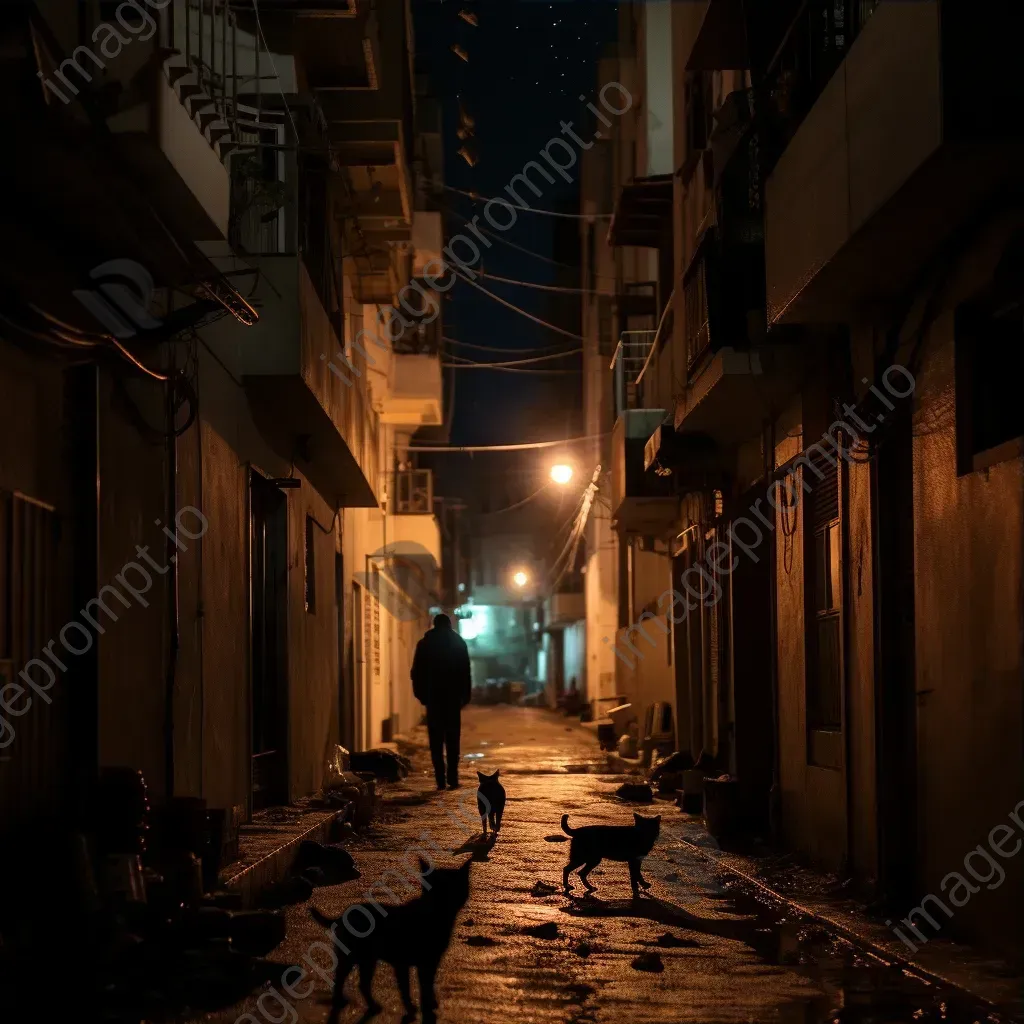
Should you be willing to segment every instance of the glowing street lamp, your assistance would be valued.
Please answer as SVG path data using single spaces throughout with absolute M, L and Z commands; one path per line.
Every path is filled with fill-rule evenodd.
M 529 581 L 529 575 L 521 569 L 513 574 L 512 580 L 516 587 L 520 589 L 524 588 Z
M 551 467 L 550 474 L 551 479 L 557 484 L 563 486 L 569 483 L 574 475 L 574 471 L 572 465 L 561 463 Z

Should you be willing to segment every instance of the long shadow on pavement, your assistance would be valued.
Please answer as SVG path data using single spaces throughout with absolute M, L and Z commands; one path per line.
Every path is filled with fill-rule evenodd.
M 578 917 L 629 917 L 650 920 L 665 926 L 691 930 L 703 934 L 742 941 L 753 946 L 753 940 L 758 923 L 757 919 L 725 920 L 699 917 L 677 905 L 655 897 L 642 897 L 630 899 L 604 900 L 590 896 L 586 897 L 570 897 L 572 904 L 561 909 L 568 915 Z

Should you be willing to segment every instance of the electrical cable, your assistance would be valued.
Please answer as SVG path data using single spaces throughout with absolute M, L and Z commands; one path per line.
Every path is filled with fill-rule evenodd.
M 529 313 L 515 305 L 503 299 L 465 275 L 452 269 L 453 275 L 469 284 L 500 304 L 514 311 L 538 324 L 556 332 L 579 341 L 587 341 L 584 337 L 551 324 Z
M 586 435 L 568 439 L 503 445 L 477 446 L 409 446 L 408 451 L 435 452 L 461 452 L 468 453 L 498 451 L 513 451 L 539 449 L 596 440 L 608 436 L 607 432 L 602 434 Z
M 453 353 L 449 357 L 471 366 L 494 367 L 507 367 L 551 361 L 573 356 L 583 352 L 582 347 L 561 353 L 532 357 L 516 360 L 488 362 L 470 359 Z
M 548 285 L 500 276 L 482 271 L 474 271 L 478 276 L 499 282 L 537 289 L 556 293 L 577 294 L 592 294 L 594 290 L 586 288 L 575 288 L 567 286 Z
M 515 250 L 557 267 L 570 270 L 578 273 L 580 268 L 548 257 L 510 241 L 502 236 L 477 225 L 470 219 L 461 214 L 450 206 L 439 200 L 439 204 L 443 206 L 446 212 L 472 227 L 474 231 L 478 231 L 487 236 L 506 245 Z M 614 276 L 597 274 L 596 276 L 607 280 L 614 281 Z
M 476 202 L 497 202 L 507 207 L 525 212 L 530 212 L 535 214 L 575 220 L 586 220 L 604 218 L 610 218 L 614 215 L 609 213 L 576 214 L 533 208 L 526 206 L 519 206 L 499 197 L 490 197 L 482 196 L 477 193 L 464 190 L 446 184 L 442 186 L 446 190 L 471 199 Z
M 273 55 L 267 43 L 261 24 L 257 0 L 251 0 L 257 28 L 274 73 L 278 91 L 280 95 L 293 130 L 296 146 L 300 140 L 299 133 L 281 84 L 281 79 L 274 60 Z
M 533 353 L 545 353 L 561 351 L 558 344 L 554 345 L 532 348 L 505 348 L 481 345 L 474 343 L 469 343 L 445 336 L 441 339 L 446 343 L 483 351 L 521 355 Z M 574 353 L 583 349 L 573 349 Z
M 519 509 L 535 499 L 547 490 L 552 486 L 551 482 L 546 482 L 543 486 L 526 498 L 507 507 L 491 511 L 480 513 L 480 515 L 492 516 Z
M 311 515 L 308 517 L 313 524 L 315 526 L 323 533 L 329 536 L 333 535 L 335 523 L 337 522 L 341 510 L 340 506 L 335 509 L 331 524 L 329 528 L 325 528 L 322 524 L 320 524 L 316 517 Z
M 508 367 L 486 364 L 466 364 L 450 362 L 443 362 L 442 367 L 450 369 L 491 369 L 498 372 L 533 375 L 543 374 L 564 375 L 574 375 L 583 373 L 581 369 L 539 369 Z
M 170 380 L 170 375 L 160 373 L 151 369 L 146 366 L 115 338 L 111 338 L 112 343 L 122 354 L 125 358 L 145 374 L 154 379 L 163 382 Z

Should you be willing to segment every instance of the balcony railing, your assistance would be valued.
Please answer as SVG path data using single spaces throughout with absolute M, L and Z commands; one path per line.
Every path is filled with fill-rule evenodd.
M 613 375 L 616 418 L 620 417 L 625 411 L 644 408 L 643 384 L 639 379 L 646 364 L 657 334 L 655 330 L 623 331 L 610 366 Z
M 781 43 L 766 71 L 762 92 L 765 108 L 762 112 L 768 132 L 764 171 L 768 173 L 849 51 L 860 30 L 877 7 L 881 0 L 807 0 L 785 33 Z
M 683 281 L 686 351 L 686 362 L 688 374 L 695 367 L 710 347 L 710 324 L 707 279 L 708 266 L 705 253 L 698 250 L 692 268 Z
M 702 369 L 709 354 L 718 352 L 727 347 L 743 351 L 763 339 L 765 311 L 765 261 L 763 240 L 757 237 L 756 224 L 761 214 L 748 218 L 749 209 L 737 211 L 736 218 L 752 225 L 752 241 L 725 238 L 720 225 L 709 228 L 702 239 L 683 278 L 686 372 L 691 381 Z
M 218 119 L 230 127 L 231 141 L 236 141 L 240 127 L 258 125 L 268 118 L 273 121 L 281 115 L 265 107 L 266 98 L 296 91 L 293 60 L 286 54 L 271 54 L 256 33 L 242 28 L 233 4 L 228 0 L 174 0 L 167 23 L 170 47 L 184 59 L 186 70 L 195 74 L 195 84 L 191 88 Z
M 328 197 L 328 170 L 326 163 L 305 155 L 299 163 L 295 153 L 267 140 L 284 136 L 269 126 L 253 133 L 240 128 L 243 146 L 251 135 L 255 148 L 250 152 L 238 152 L 231 161 L 231 213 L 229 225 L 229 240 L 236 251 L 247 256 L 300 256 L 323 307 L 332 318 L 338 314 L 336 329 L 341 337 L 342 290 L 340 286 L 339 267 L 331 234 L 331 208 Z
M 393 480 L 394 512 L 398 515 L 426 515 L 433 514 L 433 490 L 432 469 L 414 469 L 395 472 Z
M 414 286 L 406 289 L 402 306 L 396 312 L 408 326 L 393 341 L 392 345 L 394 353 L 402 355 L 438 355 L 442 346 L 441 296 L 422 280 L 414 281 Z

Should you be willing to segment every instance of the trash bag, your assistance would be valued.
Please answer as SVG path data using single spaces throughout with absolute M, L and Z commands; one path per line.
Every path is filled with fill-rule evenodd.
M 322 787 L 324 793 L 343 785 L 343 774 L 350 770 L 350 752 L 340 745 L 335 745 L 326 762 Z
M 625 783 L 616 790 L 616 794 L 619 798 L 629 802 L 642 803 L 652 803 L 654 798 L 651 787 L 645 783 Z
M 358 752 L 351 755 L 352 770 L 358 772 L 372 772 L 376 777 L 391 781 L 397 781 L 409 773 L 396 753 L 387 749 L 375 749 Z
M 687 752 L 677 751 L 656 762 L 649 776 L 651 783 L 658 782 L 663 775 L 680 773 L 693 768 L 694 764 L 692 756 Z

